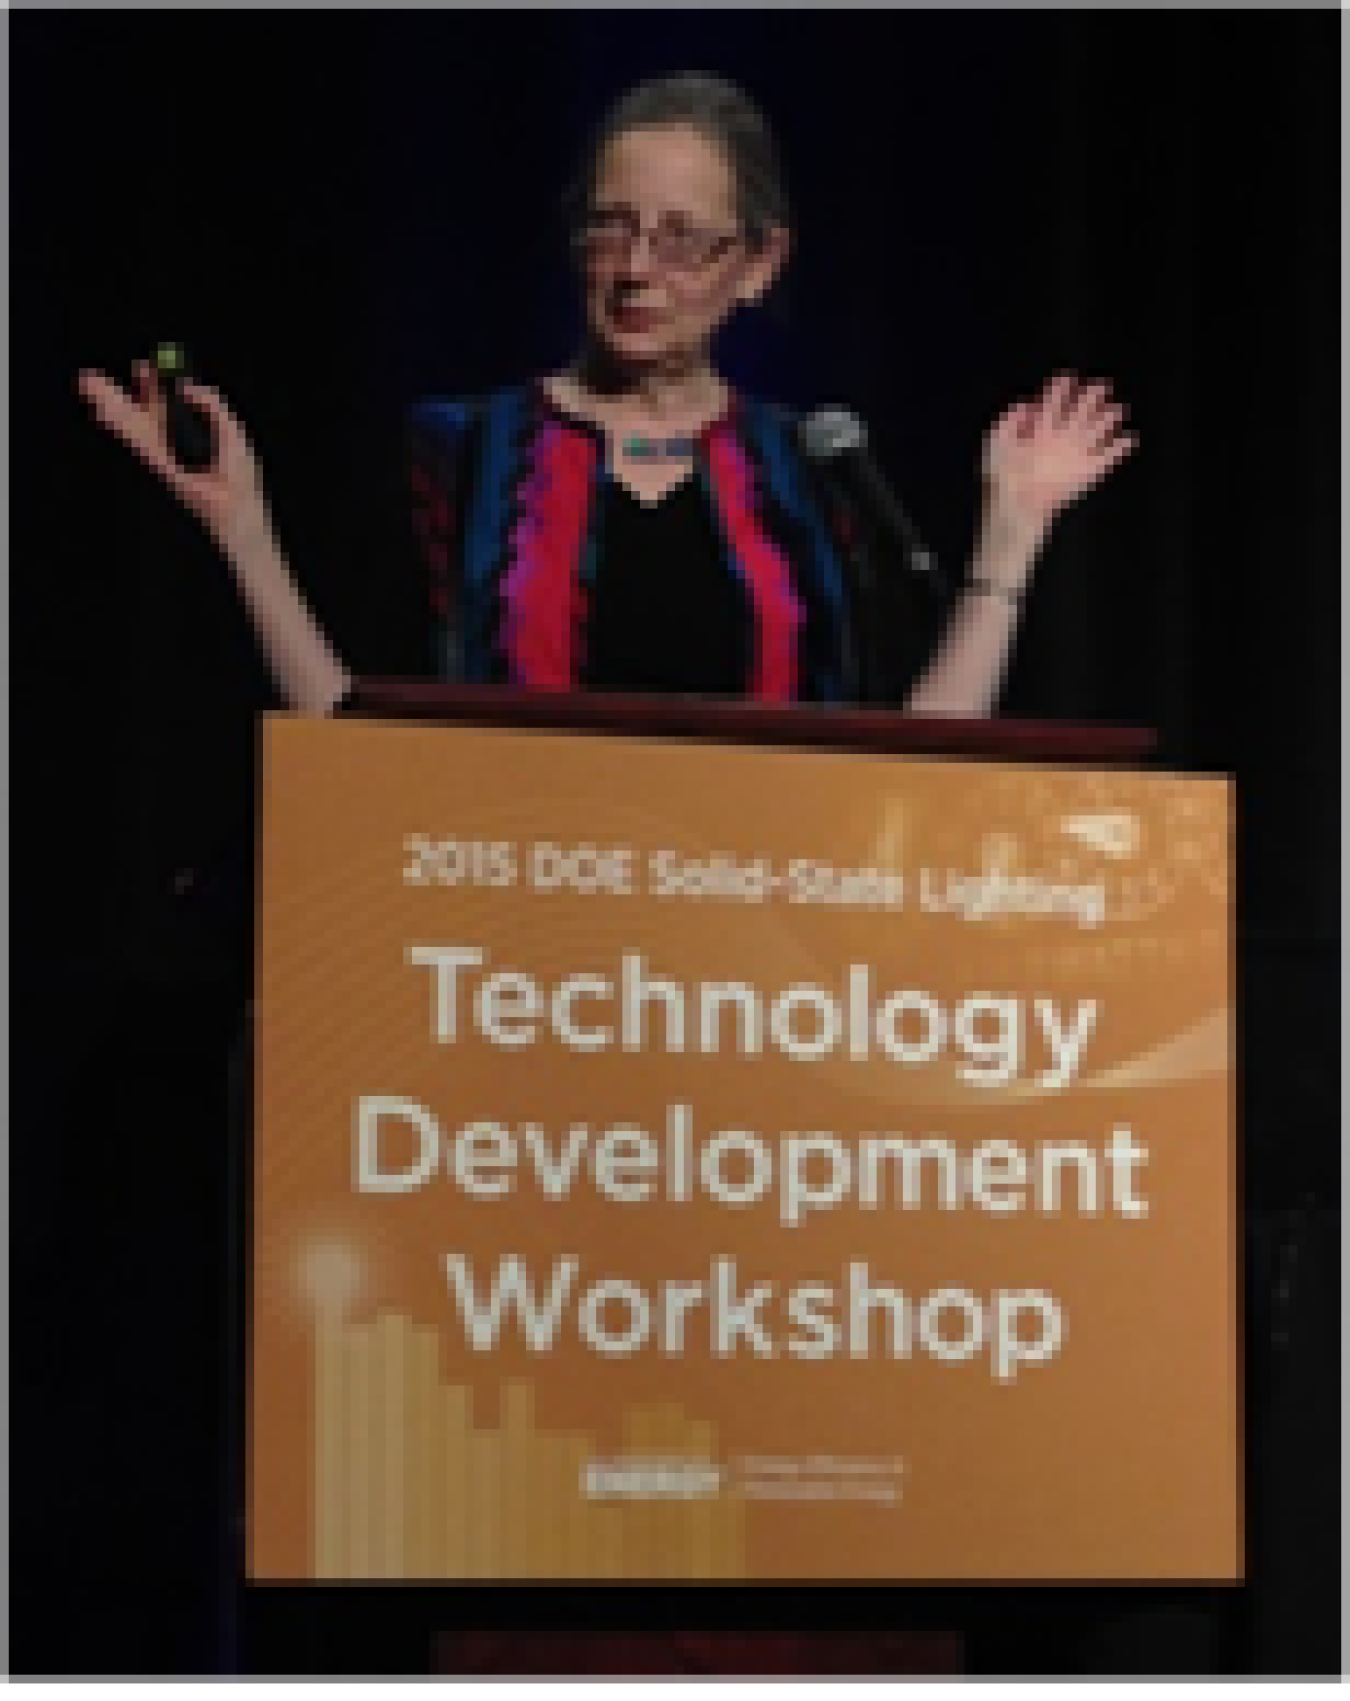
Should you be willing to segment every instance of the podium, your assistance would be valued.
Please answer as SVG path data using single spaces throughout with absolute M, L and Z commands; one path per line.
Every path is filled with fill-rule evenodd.
M 540 1669 L 520 1645 L 494 1634 L 483 1587 L 511 1584 L 510 1623 L 563 1624 L 595 1641 L 550 1643 L 555 1669 L 613 1669 L 612 1619 L 648 1634 L 631 1669 L 773 1670 L 773 1632 L 683 1642 L 663 1624 L 713 1620 L 797 1623 L 842 1583 L 1226 1582 L 1239 1576 L 1234 1249 L 1229 1081 L 1229 804 L 1226 783 L 1148 772 L 1153 736 L 1138 728 L 912 718 L 895 713 L 361 681 L 341 721 L 268 727 L 262 870 L 250 1575 L 257 1581 L 473 1583 L 439 1589 L 438 1670 Z M 711 1349 L 671 1332 L 670 1284 L 696 1252 L 786 1283 L 848 1268 L 853 1321 L 803 1323 L 809 1301 L 790 1289 L 797 1334 L 709 1322 Z M 579 1305 L 576 1349 L 492 1335 L 480 1280 L 496 1246 L 543 1258 L 608 1236 L 596 1285 Z M 878 1623 L 822 1656 L 780 1638 L 778 1658 L 817 1670 L 956 1669 L 953 1629 L 883 1645 Z M 597 1465 L 616 1450 L 626 1459 L 699 1462 L 721 1487 L 684 1508 Z M 885 1497 L 877 1472 L 889 1389 L 904 1412 L 906 1487 Z M 1116 1450 L 1120 1490 L 1080 1462 L 1060 1481 L 1075 1424 Z M 1006 1432 L 1050 1513 L 1038 1529 L 997 1454 Z M 914 1296 L 859 1276 L 901 1242 Z M 966 1481 L 1009 1494 L 1007 1518 L 971 1512 Z M 936 1145 L 929 1193 L 918 1140 L 889 1121 L 904 1107 Z M 1171 1355 L 1149 1332 L 1163 1317 L 1203 1335 Z M 610 856 L 567 859 L 589 822 Z M 1104 1127 L 1134 1110 L 1155 1120 L 1142 1136 Z M 961 1434 L 972 1457 L 957 1470 L 939 1438 Z M 656 1100 L 683 1102 L 657 1133 Z M 1196 1225 L 1183 1256 L 1176 1216 Z M 1157 1423 L 1173 1385 L 1186 1400 Z
M 1152 729 L 1114 724 L 913 716 L 876 708 L 824 707 L 632 694 L 530 691 L 498 686 L 444 686 L 398 680 L 366 679 L 356 682 L 346 714 L 407 721 L 736 742 L 752 746 L 1096 764 L 1142 763 L 1154 753 L 1157 738 Z

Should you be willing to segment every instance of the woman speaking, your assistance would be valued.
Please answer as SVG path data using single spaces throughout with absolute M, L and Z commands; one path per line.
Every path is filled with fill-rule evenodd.
M 644 85 L 621 100 L 597 129 L 567 198 L 568 223 L 585 307 L 584 336 L 569 368 L 481 399 L 425 402 L 410 414 L 410 473 L 437 677 L 544 690 L 615 690 L 802 702 L 882 701 L 915 713 L 979 716 L 992 711 L 1028 580 L 1054 518 L 1133 449 L 1106 385 L 1056 377 L 1037 398 L 1008 408 L 983 441 L 981 511 L 973 562 L 956 599 L 895 592 L 918 578 L 894 558 L 896 543 L 811 453 L 788 411 L 734 391 L 713 367 L 711 347 L 729 316 L 766 296 L 788 260 L 792 219 L 773 141 L 760 114 L 739 91 L 706 75 L 683 75 Z M 129 395 L 102 374 L 82 372 L 79 387 L 99 419 L 137 453 L 207 529 L 234 576 L 284 702 L 317 716 L 340 709 L 356 688 L 355 669 L 329 644 L 296 585 L 270 518 L 258 464 L 241 424 L 214 390 L 186 383 L 181 393 L 209 418 L 215 450 L 206 470 L 190 470 L 171 453 L 165 394 L 145 362 Z M 765 1647 L 684 1652 L 696 1667 L 760 1669 Z M 619 1669 L 636 1655 L 613 1636 L 584 1654 L 594 1669 Z M 786 1651 L 779 1635 L 776 1659 L 808 1669 L 809 1653 Z M 576 1669 L 576 1649 L 558 1656 L 557 1669 Z
M 568 196 L 569 226 L 585 304 L 585 335 L 569 368 L 481 400 L 425 403 L 411 411 L 410 480 L 425 563 L 438 678 L 553 690 L 612 689 L 823 702 L 873 697 L 918 714 L 986 715 L 995 703 L 1029 578 L 1055 516 L 1123 459 L 1134 446 L 1106 384 L 1056 377 L 1037 398 L 1011 406 L 986 433 L 982 458 L 982 510 L 965 589 L 931 633 L 886 595 L 863 596 L 862 585 L 887 586 L 886 543 L 805 454 L 787 412 L 733 391 L 712 365 L 712 342 L 730 315 L 769 292 L 789 257 L 792 220 L 774 143 L 762 116 L 739 90 L 706 75 L 686 74 L 643 85 L 619 101 L 597 130 Z M 148 363 L 140 364 L 130 395 L 101 373 L 82 372 L 79 387 L 99 419 L 141 457 L 204 525 L 231 569 L 284 702 L 303 713 L 328 714 L 343 705 L 356 683 L 302 598 L 270 519 L 258 463 L 241 424 L 214 390 L 185 382 L 182 393 L 212 424 L 215 450 L 207 470 L 189 471 L 171 454 L 163 394 Z M 866 682 L 861 657 L 881 658 Z

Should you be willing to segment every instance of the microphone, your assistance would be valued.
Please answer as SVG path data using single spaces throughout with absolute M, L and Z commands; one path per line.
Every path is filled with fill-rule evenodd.
M 831 475 L 888 539 L 898 542 L 902 554 L 912 569 L 923 576 L 935 591 L 946 590 L 945 576 L 934 555 L 923 543 L 911 519 L 869 453 L 865 427 L 858 417 L 842 407 L 821 408 L 801 420 L 797 427 L 798 445 L 807 459 Z

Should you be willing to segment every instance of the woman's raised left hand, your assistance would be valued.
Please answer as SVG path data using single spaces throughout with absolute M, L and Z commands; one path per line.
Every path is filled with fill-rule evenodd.
M 1094 486 L 1136 448 L 1137 438 L 1122 429 L 1125 409 L 1113 400 L 1108 382 L 1083 383 L 1071 373 L 1054 376 L 1037 399 L 1016 403 L 1002 414 L 984 438 L 982 468 L 987 513 L 999 528 L 1038 546 L 1057 514 Z

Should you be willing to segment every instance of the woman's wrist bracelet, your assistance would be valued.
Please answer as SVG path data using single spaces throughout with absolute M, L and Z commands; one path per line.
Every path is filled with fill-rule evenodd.
M 967 582 L 966 589 L 979 594 L 993 594 L 1002 598 L 1014 607 L 1020 607 L 1023 599 L 1023 588 L 1014 587 L 984 576 L 977 575 L 971 577 Z

